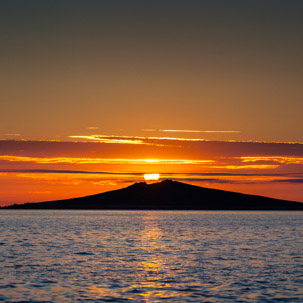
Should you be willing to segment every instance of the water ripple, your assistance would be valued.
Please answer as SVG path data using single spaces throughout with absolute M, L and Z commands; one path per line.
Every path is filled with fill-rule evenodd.
M 6 227 L 1 232 L 0 253 L 2 264 L 2 273 L 0 281 L 0 301 L 6 302 L 194 302 L 303 302 L 303 265 L 301 252 L 303 245 L 303 214 L 299 212 L 170 212 L 68 211 L 1 211 L 0 216 L 0 224 Z

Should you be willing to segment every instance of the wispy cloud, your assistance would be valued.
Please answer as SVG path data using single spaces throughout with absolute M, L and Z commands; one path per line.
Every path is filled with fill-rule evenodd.
M 213 168 L 224 169 L 236 170 L 245 169 L 275 169 L 279 167 L 279 165 L 268 165 L 262 164 L 264 165 L 253 164 L 255 165 L 226 165 L 212 166 Z
M 249 173 L 217 172 L 212 173 L 208 172 L 187 172 L 189 173 L 183 172 L 162 172 L 160 176 L 175 177 L 181 178 L 183 176 L 195 176 L 195 177 L 199 176 L 203 177 L 207 176 L 226 177 L 271 177 L 288 178 L 292 177 L 297 178 L 303 178 L 303 173 Z M 0 169 L 0 173 L 43 173 L 66 174 L 90 174 L 113 175 L 135 175 L 133 176 L 142 175 L 146 172 L 130 172 L 98 171 L 76 170 L 45 169 Z
M 232 130 L 185 130 L 167 129 L 142 129 L 143 131 L 156 132 L 166 132 L 183 133 L 239 133 L 242 131 Z
M 303 146 L 303 143 L 299 142 L 269 142 L 257 141 L 249 140 L 251 141 L 231 140 L 209 140 L 202 138 L 191 138 L 177 137 L 155 136 L 128 136 L 106 135 L 99 134 L 97 135 L 71 135 L 67 137 L 74 139 L 81 139 L 80 142 L 85 142 L 90 141 L 102 143 L 121 144 L 145 145 L 162 146 L 166 146 L 170 144 L 187 143 L 194 143 L 192 142 L 200 143 L 207 142 L 210 144 L 230 143 L 231 144 L 269 144 L 273 145 L 277 144 L 290 146 L 291 145 L 299 146 L 299 145 Z M 238 131 L 196 131 L 199 132 L 233 132 L 237 133 Z M 163 131 L 172 132 L 175 130 L 160 130 Z M 147 131 L 152 131 L 151 129 Z
M 97 142 L 106 143 L 122 144 L 149 145 L 164 146 L 165 144 L 164 140 L 165 141 L 174 141 L 195 142 L 203 142 L 207 140 L 203 139 L 190 138 L 168 137 L 155 137 L 129 136 L 104 135 L 72 135 L 68 138 L 89 140 Z
M 140 139 L 135 137 L 131 137 L 113 136 L 91 135 L 73 135 L 68 137 L 75 139 L 77 139 L 91 140 L 92 141 L 105 143 L 118 144 L 136 144 L 134 145 L 143 144 L 149 144 Z
M 135 176 L 144 175 L 144 173 L 138 172 L 121 172 L 101 171 L 93 171 L 73 170 L 67 170 L 47 169 L 0 169 L 1 174 L 2 173 L 23 173 L 44 174 L 74 174 L 95 175 L 124 175 L 126 176 L 131 175 Z
M 7 133 L 9 134 L 5 134 L 5 136 L 14 136 L 17 137 L 22 135 L 18 133 L 17 133 Z
M 11 196 L 10 191 L 17 186 L 22 194 L 22 199 L 32 200 L 30 196 L 26 196 L 29 191 L 44 191 L 49 189 L 45 186 L 53 186 L 58 189 L 58 195 L 53 191 L 52 199 L 57 198 L 67 197 L 66 193 L 78 190 L 76 196 L 119 188 L 123 184 L 127 184 L 142 181 L 144 173 L 160 173 L 161 180 L 166 179 L 188 182 L 198 185 L 206 186 L 213 184 L 215 188 L 266 195 L 270 192 L 273 197 L 286 197 L 288 194 L 290 199 L 303 201 L 301 188 L 303 177 L 302 167 L 303 161 L 303 144 L 270 143 L 216 141 L 209 141 L 197 139 L 158 137 L 116 136 L 94 135 L 88 141 L 83 140 L 66 142 L 7 140 L 0 140 L 0 171 L 1 181 L 3 185 L 0 190 L 1 197 Z M 141 144 L 125 144 L 125 140 L 134 141 L 139 140 Z M 124 139 L 124 144 L 104 144 L 111 142 L 118 142 Z M 10 188 L 6 189 L 5 184 L 9 184 Z M 94 139 L 107 139 L 100 141 Z
M 12 162 L 33 162 L 43 164 L 65 163 L 80 164 L 203 164 L 216 162 L 213 160 L 201 160 L 179 159 L 115 159 L 93 158 L 87 158 L 65 157 L 51 157 L 53 158 L 45 157 L 31 157 L 21 156 L 1 155 L 0 160 Z
M 293 157 L 285 156 L 281 157 L 273 156 L 253 156 L 255 157 L 249 156 L 245 156 L 247 157 L 240 157 L 238 158 L 242 160 L 242 162 L 274 162 L 284 164 L 303 164 L 303 157 Z
M 1 169 L 0 172 L 11 173 L 18 174 L 18 178 L 29 178 L 37 180 L 43 180 L 51 182 L 58 180 L 67 184 L 71 182 L 75 182 L 79 184 L 82 182 L 93 182 L 93 184 L 104 184 L 110 182 L 129 183 L 142 181 L 144 173 L 142 172 L 123 172 L 101 171 L 90 171 L 68 170 L 35 169 Z M 290 174 L 244 174 L 210 173 L 168 173 L 170 172 L 160 174 L 160 180 L 169 179 L 184 182 L 194 182 L 203 184 L 207 183 L 228 184 L 265 184 L 269 182 L 272 183 L 292 183 L 294 184 L 303 183 L 303 177 L 290 177 Z M 256 176 L 258 178 L 252 178 L 252 176 Z M 61 178 L 60 175 L 65 177 Z
M 269 182 L 280 183 L 303 183 L 303 178 L 293 178 L 289 179 L 283 179 L 273 180 Z
M 89 127 L 87 127 L 87 129 L 92 130 L 98 130 L 99 128 L 100 127 L 91 126 Z

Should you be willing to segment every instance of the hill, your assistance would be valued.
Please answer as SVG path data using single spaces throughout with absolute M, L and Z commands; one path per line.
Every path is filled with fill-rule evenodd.
M 150 184 L 143 182 L 134 184 L 125 188 L 89 196 L 69 199 L 36 203 L 15 204 L 3 208 L 10 209 L 100 209 L 133 210 L 303 210 L 303 203 L 276 199 L 221 190 L 206 188 L 169 180 L 165 180 L 161 182 Z

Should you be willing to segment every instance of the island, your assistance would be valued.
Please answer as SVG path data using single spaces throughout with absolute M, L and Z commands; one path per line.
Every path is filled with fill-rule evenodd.
M 125 188 L 120 189 L 83 197 L 61 200 L 42 202 L 18 204 L 2 207 L 2 209 L 63 209 L 96 210 L 303 210 L 303 203 L 277 199 L 222 190 L 207 188 L 170 180 L 165 180 L 160 182 L 148 184 L 144 182 L 136 183 Z

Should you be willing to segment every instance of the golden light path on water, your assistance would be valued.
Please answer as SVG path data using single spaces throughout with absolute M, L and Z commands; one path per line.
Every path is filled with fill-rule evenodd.
M 7 212 L 0 217 L 2 225 L 7 227 L 3 230 L 3 244 L 1 248 L 5 255 L 4 262 L 1 294 L 4 302 L 106 302 L 205 302 L 234 302 L 236 297 L 242 302 L 263 302 L 265 298 L 274 303 L 281 298 L 298 298 L 298 302 L 303 302 L 301 262 L 302 262 L 302 214 L 295 212 L 277 212 L 268 214 L 257 212 L 217 212 L 126 211 L 53 211 L 49 212 L 25 211 L 21 213 Z M 16 229 L 22 226 L 22 232 L 16 233 Z
M 174 292 L 167 289 L 170 285 L 168 281 L 164 281 L 163 277 L 165 272 L 169 270 L 168 265 L 164 259 L 163 260 L 158 252 L 163 249 L 163 243 L 162 239 L 163 235 L 161 229 L 157 223 L 157 215 L 154 211 L 145 216 L 144 221 L 145 225 L 141 233 L 141 248 L 144 252 L 142 261 L 138 265 L 139 269 L 139 283 L 136 283 L 131 286 L 133 289 L 142 290 L 141 296 L 143 297 L 145 302 L 153 302 L 158 299 L 170 298 L 174 296 Z
M 138 257 L 133 263 L 133 270 L 137 272 L 134 277 L 134 281 L 124 290 L 131 295 L 130 300 L 137 300 L 138 296 L 142 298 L 142 302 L 154 302 L 163 299 L 171 299 L 178 295 L 180 296 L 176 290 L 170 289 L 171 287 L 170 280 L 167 273 L 171 270 L 167 261 L 160 252 L 166 250 L 163 232 L 159 223 L 159 217 L 157 212 L 147 212 L 142 219 L 142 230 L 137 235 L 134 247 L 138 252 Z M 96 285 L 90 288 L 90 292 L 109 297 L 117 296 L 117 289 L 111 289 L 102 285 Z

